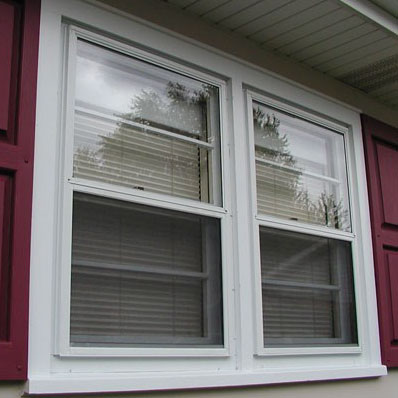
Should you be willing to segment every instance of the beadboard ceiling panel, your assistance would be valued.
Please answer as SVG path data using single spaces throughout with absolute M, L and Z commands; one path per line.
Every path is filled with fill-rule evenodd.
M 295 60 L 367 93 L 379 101 L 398 110 L 398 14 L 398 0 L 358 0 L 354 1 L 324 0 L 158 0 L 166 2 L 223 29 L 244 37 L 254 42 L 260 47 Z M 381 23 L 384 17 L 388 18 L 388 26 Z M 374 11 L 379 17 L 372 18 Z M 371 13 L 362 11 L 370 9 Z

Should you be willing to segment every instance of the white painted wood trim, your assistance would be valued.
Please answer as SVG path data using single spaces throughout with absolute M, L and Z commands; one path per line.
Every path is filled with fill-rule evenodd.
M 382 9 L 375 4 L 368 0 L 337 0 L 341 3 L 349 7 L 359 14 L 364 16 L 372 21 L 384 29 L 396 36 L 398 35 L 398 23 L 396 17 L 395 17 Z
M 79 0 L 42 0 L 34 180 L 31 261 L 29 356 L 29 393 L 121 391 L 213 387 L 379 376 L 386 372 L 380 361 L 378 339 L 377 314 L 365 169 L 359 115 L 352 109 L 262 69 L 160 28 Z M 70 146 L 70 140 L 65 143 L 60 133 L 71 121 L 61 119 L 61 110 L 68 106 L 69 97 L 64 99 L 62 55 L 64 48 L 62 21 L 72 21 L 83 26 L 102 29 L 105 37 L 78 27 L 75 31 L 115 45 L 133 56 L 148 57 L 154 62 L 220 86 L 221 103 L 223 207 L 192 203 L 172 198 L 169 202 L 156 195 L 136 193 L 133 200 L 183 211 L 196 212 L 221 219 L 222 240 L 225 342 L 225 353 L 211 350 L 214 355 L 164 356 L 159 352 L 144 356 L 128 353 L 122 358 L 92 352 L 88 355 L 82 352 L 60 357 L 60 341 L 68 341 L 60 330 L 68 331 L 68 319 L 57 314 L 67 314 L 69 302 L 58 295 L 61 285 L 68 290 L 67 284 L 58 283 L 60 277 L 67 278 L 69 274 L 66 250 L 70 233 L 70 196 L 61 201 L 63 189 L 69 195 L 75 190 L 95 190 L 111 197 L 130 197 L 130 192 L 115 192 L 108 186 L 90 186 L 79 180 L 62 181 L 61 176 L 72 176 L 71 169 L 63 169 L 65 145 Z M 288 100 L 289 107 L 310 110 L 309 114 L 327 121 L 328 127 L 348 135 L 348 163 L 350 184 L 355 186 L 351 201 L 354 228 L 352 234 L 333 233 L 336 238 L 361 242 L 361 247 L 355 247 L 354 272 L 358 313 L 359 347 L 342 347 L 341 351 L 329 349 L 312 353 L 296 351 L 270 352 L 264 357 L 258 355 L 256 336 L 260 335 L 255 319 L 260 301 L 252 291 L 261 291 L 258 269 L 258 226 L 274 221 L 255 217 L 255 189 L 250 152 L 254 146 L 250 141 L 246 95 L 244 89 L 252 86 L 253 96 L 260 94 L 275 101 Z M 280 226 L 285 229 L 297 227 L 292 225 Z M 116 37 L 124 39 L 120 44 Z M 59 263 L 60 255 L 65 263 Z
M 306 370 L 288 371 L 267 373 L 261 372 L 244 373 L 240 372 L 204 372 L 200 375 L 181 371 L 177 378 L 175 374 L 169 373 L 158 375 L 141 375 L 134 377 L 128 374 L 121 374 L 116 377 L 112 377 L 108 374 L 88 375 L 59 376 L 54 375 L 50 377 L 31 377 L 27 385 L 26 392 L 30 394 L 46 394 L 71 393 L 145 391 L 165 390 L 174 389 L 227 387 L 234 386 L 284 383 L 288 382 L 313 381 L 338 379 L 343 380 L 349 378 L 377 377 L 388 374 L 385 366 L 362 367 L 354 369 L 349 367 L 333 368 L 320 368 L 310 371 Z

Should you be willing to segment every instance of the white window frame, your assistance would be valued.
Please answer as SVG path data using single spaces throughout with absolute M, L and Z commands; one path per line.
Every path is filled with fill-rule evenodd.
M 256 287 L 255 291 L 256 315 L 256 355 L 261 356 L 268 356 L 304 354 L 308 355 L 325 354 L 351 354 L 360 353 L 362 349 L 361 329 L 357 327 L 361 321 L 360 314 L 356 314 L 357 332 L 358 343 L 353 346 L 338 345 L 338 342 L 329 346 L 310 346 L 296 347 L 292 346 L 278 347 L 264 347 L 262 295 L 262 284 L 260 250 L 260 227 L 267 227 L 283 231 L 290 231 L 298 233 L 350 242 L 352 255 L 353 269 L 354 292 L 355 304 L 359 298 L 355 287 L 358 276 L 358 247 L 355 243 L 356 239 L 355 229 L 357 224 L 352 211 L 354 204 L 351 192 L 353 192 L 352 184 L 353 178 L 350 163 L 350 135 L 347 127 L 322 117 L 313 114 L 308 110 L 290 105 L 283 101 L 262 94 L 246 88 L 247 113 L 249 137 L 249 153 L 251 169 L 250 178 L 253 195 L 251 205 L 253 217 L 253 251 L 255 255 L 255 279 Z M 258 214 L 257 207 L 256 171 L 254 127 L 252 114 L 253 102 L 284 112 L 288 115 L 295 116 L 307 121 L 312 122 L 327 128 L 343 135 L 345 153 L 344 158 L 346 163 L 348 192 L 348 202 L 352 233 L 324 226 L 285 219 L 266 214 Z
M 359 111 L 217 50 L 91 0 L 42 0 L 39 63 L 32 228 L 30 296 L 29 377 L 26 392 L 32 394 L 84 393 L 234 386 L 381 376 L 386 374 L 386 367 L 381 366 L 371 237 L 365 167 Z M 220 86 L 222 135 L 221 150 L 224 207 L 136 190 L 133 200 L 129 189 L 113 189 L 108 186 L 74 181 L 75 190 L 138 203 L 220 218 L 222 231 L 223 287 L 225 347 L 206 352 L 201 349 L 166 348 L 156 351 L 121 348 L 119 352 L 100 349 L 69 349 L 65 332 L 69 306 L 64 300 L 69 288 L 65 278 L 69 277 L 67 257 L 71 199 L 70 193 L 64 196 L 65 173 L 69 171 L 63 169 L 65 148 L 62 135 L 71 125 L 63 110 L 72 108 L 64 82 L 73 80 L 64 66 L 64 58 L 67 53 L 64 25 L 72 25 L 85 27 L 81 31 L 124 52 L 187 75 Z M 255 95 L 276 100 L 288 107 L 308 113 L 307 118 L 320 118 L 345 130 L 350 145 L 347 151 L 349 174 L 352 181 L 351 212 L 354 239 L 353 254 L 358 333 L 360 339 L 358 347 L 333 347 L 326 349 L 291 348 L 284 350 L 262 352 L 262 337 L 259 328 L 258 228 L 255 220 L 253 167 L 248 120 L 247 87 Z M 304 224 L 308 232 L 327 237 L 330 231 Z M 341 239 L 352 239 L 351 235 L 336 231 Z M 279 220 L 282 229 L 295 228 Z M 276 226 L 276 220 L 261 220 Z
M 215 205 L 168 195 L 149 192 L 127 187 L 74 177 L 73 175 L 75 92 L 77 49 L 77 40 L 82 39 L 106 49 L 115 51 L 152 64 L 163 67 L 168 70 L 198 79 L 204 83 L 211 84 L 219 89 L 220 107 L 220 140 L 216 140 L 213 145 L 224 141 L 223 133 L 225 129 L 221 110 L 225 108 L 226 86 L 224 81 L 179 65 L 168 60 L 123 44 L 119 42 L 73 25 L 65 25 L 66 60 L 64 88 L 66 96 L 64 110 L 64 126 L 60 152 L 64 152 L 62 180 L 63 184 L 61 195 L 63 210 L 59 223 L 61 227 L 59 234 L 62 244 L 59 249 L 59 266 L 58 299 L 59 307 L 56 313 L 58 326 L 57 345 L 54 352 L 61 357 L 76 356 L 100 356 L 114 357 L 123 356 L 136 357 L 162 357 L 229 356 L 229 339 L 228 334 L 229 314 L 234 313 L 228 303 L 227 294 L 223 302 L 223 348 L 185 347 L 130 347 L 126 346 L 114 347 L 94 347 L 70 346 L 70 314 L 71 292 L 70 277 L 71 273 L 72 221 L 73 192 L 77 192 L 160 208 L 183 211 L 187 213 L 220 219 L 221 253 L 221 274 L 226 276 L 228 259 L 226 220 L 230 213 L 223 204 Z M 220 193 L 224 203 L 229 203 L 229 196 L 222 182 L 226 179 L 222 177 L 223 164 L 211 171 L 213 175 L 212 185 L 219 184 L 221 188 Z M 222 292 L 228 292 L 227 278 L 222 277 Z M 213 150 L 209 156 L 217 157 L 217 150 Z M 224 152 L 221 144 L 219 151 Z M 218 162 L 213 158 L 213 164 Z

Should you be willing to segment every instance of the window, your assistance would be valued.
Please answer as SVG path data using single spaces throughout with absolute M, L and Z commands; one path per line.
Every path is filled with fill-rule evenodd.
M 222 277 L 222 223 L 223 213 L 220 135 L 220 84 L 201 80 L 106 45 L 71 31 L 69 70 L 68 86 L 71 94 L 70 121 L 71 131 L 66 137 L 66 148 L 70 148 L 65 160 L 66 179 L 64 197 L 71 198 L 71 203 L 66 203 L 69 225 L 67 234 L 71 237 L 71 253 L 65 255 L 65 274 L 70 272 L 70 286 L 65 286 L 69 297 L 68 320 L 61 319 L 65 337 L 60 349 L 62 353 L 101 349 L 111 353 L 114 348 L 131 349 L 188 349 L 224 348 L 224 335 Z
M 380 376 L 386 371 L 380 364 L 369 219 L 359 116 L 356 111 L 221 54 L 89 2 L 52 0 L 43 6 L 42 53 L 64 55 L 40 58 L 32 237 L 32 263 L 28 393 L 40 395 L 216 387 Z
M 293 108 L 287 111 L 278 107 L 278 103 L 264 104 L 250 97 L 255 165 L 257 223 L 258 227 L 260 259 L 262 323 L 263 347 L 307 347 L 349 345 L 358 344 L 354 292 L 351 243 L 353 239 L 348 192 L 345 142 L 344 133 L 332 130 L 319 122 L 310 121 Z

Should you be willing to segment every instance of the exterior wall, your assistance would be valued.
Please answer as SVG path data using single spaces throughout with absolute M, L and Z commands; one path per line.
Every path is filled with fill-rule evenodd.
M 285 77 L 298 82 L 331 97 L 338 99 L 358 108 L 372 116 L 385 121 L 390 124 L 398 126 L 398 116 L 387 108 L 374 102 L 356 91 L 308 70 L 303 70 L 286 60 L 278 59 L 272 56 L 270 60 L 266 54 L 259 51 L 252 45 L 245 47 L 246 41 L 226 40 L 225 33 L 219 31 L 217 35 L 210 29 L 204 29 L 201 21 L 185 21 L 176 14 L 176 18 L 170 18 L 166 11 L 153 13 L 153 2 L 131 2 L 128 6 L 124 1 L 112 0 L 101 0 L 105 3 L 116 5 L 124 3 L 128 7 L 136 7 L 135 14 L 160 24 L 170 29 L 174 28 L 178 33 L 186 35 L 239 57 L 248 62 L 254 63 L 263 68 L 280 73 Z M 197 398 L 202 397 L 244 397 L 253 398 L 267 396 L 275 398 L 282 397 L 286 398 L 317 397 L 321 396 L 325 398 L 340 396 L 342 398 L 360 396 L 364 398 L 378 396 L 387 397 L 395 397 L 398 384 L 398 370 L 390 370 L 389 375 L 381 378 L 344 381 L 309 383 L 296 383 L 273 386 L 267 386 L 203 390 L 158 392 L 154 393 L 118 394 L 89 394 L 93 397 L 107 396 L 118 397 L 152 397 L 156 398 L 187 397 Z M 24 387 L 22 383 L 2 383 L 0 387 L 0 397 L 14 398 L 22 395 Z M 73 395 L 77 398 L 81 395 Z M 63 395 L 56 395 L 62 398 Z M 34 395 L 40 397 L 44 395 Z

